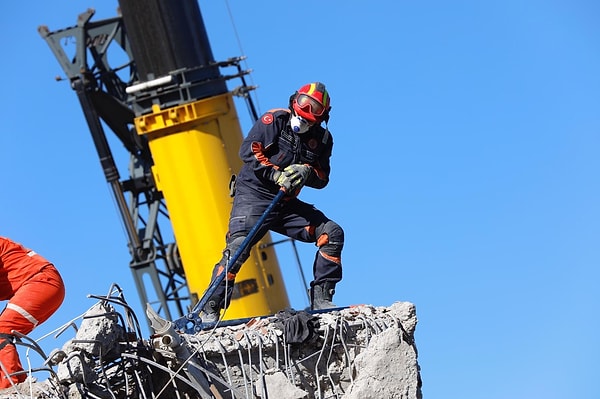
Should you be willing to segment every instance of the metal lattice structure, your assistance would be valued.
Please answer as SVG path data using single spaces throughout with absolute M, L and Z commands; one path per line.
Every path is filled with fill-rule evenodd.
M 190 295 L 176 241 L 173 236 L 169 215 L 162 193 L 157 188 L 151 172 L 153 160 L 145 138 L 137 134 L 133 125 L 135 116 L 134 108 L 144 102 L 127 93 L 127 88 L 138 81 L 136 66 L 123 22 L 120 17 L 94 22 L 90 21 L 95 11 L 90 9 L 78 16 L 77 26 L 51 31 L 43 25 L 37 30 L 53 52 L 78 98 L 96 149 L 100 163 L 121 217 L 127 237 L 131 259 L 129 264 L 142 305 L 150 303 L 159 314 L 169 320 L 183 316 L 199 299 Z M 222 76 L 223 80 L 241 78 L 242 84 L 232 92 L 246 101 L 252 118 L 257 119 L 257 114 L 248 92 L 255 88 L 247 85 L 243 76 L 249 72 L 241 70 L 242 57 L 216 63 L 210 67 L 236 69 L 231 74 Z M 111 130 L 130 155 L 128 177 L 122 180 L 104 129 Z M 188 71 L 176 71 L 173 79 L 184 79 Z M 118 65 L 111 65 L 108 58 L 123 61 Z M 117 54 L 116 58 L 108 55 Z

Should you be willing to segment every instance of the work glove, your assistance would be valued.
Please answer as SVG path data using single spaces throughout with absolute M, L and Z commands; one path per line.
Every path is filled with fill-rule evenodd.
M 308 165 L 296 164 L 292 164 L 284 169 L 283 173 L 286 177 L 291 183 L 291 190 L 295 190 L 303 187 L 306 183 L 312 171 L 312 167 Z
M 305 165 L 295 164 L 287 167 L 282 171 L 277 170 L 273 173 L 272 180 L 278 185 L 284 188 L 287 193 L 291 193 L 296 190 L 304 186 L 311 172 L 312 167 Z
M 272 177 L 272 181 L 273 181 L 278 185 L 284 189 L 286 193 L 290 193 L 292 189 L 292 182 L 284 172 L 279 170 L 277 170 L 273 172 Z

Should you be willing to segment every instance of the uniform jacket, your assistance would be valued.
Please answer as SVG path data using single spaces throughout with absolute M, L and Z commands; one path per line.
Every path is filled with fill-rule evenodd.
M 320 189 L 325 187 L 329 183 L 330 165 L 330 159 L 332 152 L 333 140 L 329 131 L 318 124 L 313 125 L 306 133 L 300 134 L 293 133 L 288 123 L 291 115 L 288 109 L 278 109 L 267 112 L 255 123 L 242 143 L 239 154 L 244 163 L 237 180 L 237 187 L 253 189 L 263 193 L 276 193 L 281 188 L 271 180 L 275 170 L 281 170 L 292 164 L 307 164 L 312 166 L 313 170 L 305 185 L 309 187 Z
M 29 278 L 37 273 L 50 263 L 50 262 L 33 251 L 24 247 L 8 238 L 0 236 L 0 300 L 5 300 L 11 298 L 15 291 L 21 287 Z

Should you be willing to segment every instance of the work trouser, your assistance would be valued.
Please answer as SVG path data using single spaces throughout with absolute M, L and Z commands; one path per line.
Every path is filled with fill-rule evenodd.
M 312 204 L 306 203 L 296 198 L 285 199 L 275 206 L 246 249 L 239 257 L 235 264 L 229 266 L 228 275 L 217 288 L 211 298 L 216 299 L 221 308 L 228 306 L 236 274 L 249 256 L 250 249 L 270 230 L 302 242 L 315 243 L 318 248 L 313 265 L 313 274 L 314 278 L 311 285 L 329 282 L 334 285 L 342 279 L 341 253 L 343 248 L 344 238 L 344 232 L 340 226 L 328 218 Z M 222 273 L 240 246 L 272 201 L 272 197 L 261 198 L 252 193 L 245 193 L 238 190 L 235 195 L 229 223 L 226 248 L 221 259 L 215 266 L 213 273 L 213 279 Z
M 25 373 L 20 373 L 7 378 L 6 373 L 11 374 L 24 371 L 17 350 L 11 339 L 13 330 L 25 335 L 30 333 L 36 326 L 44 322 L 57 310 L 64 300 L 65 292 L 64 284 L 60 275 L 53 265 L 48 265 L 23 284 L 13 295 L 0 315 L 0 389 L 7 388 L 12 385 L 11 381 L 15 383 L 23 382 L 27 377 Z

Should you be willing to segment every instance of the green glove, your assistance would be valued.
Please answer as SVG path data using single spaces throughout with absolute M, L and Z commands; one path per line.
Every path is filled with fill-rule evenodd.
M 299 188 L 303 187 L 311 173 L 312 167 L 306 165 L 294 164 L 287 167 L 283 171 L 275 170 L 272 176 L 272 180 L 278 185 L 284 188 L 287 193 L 291 193 Z
M 290 193 L 292 188 L 292 183 L 291 181 L 288 177 L 286 173 L 285 173 L 281 171 L 277 170 L 273 172 L 272 179 L 275 183 L 281 187 L 283 187 L 287 193 Z
M 312 171 L 312 167 L 308 165 L 296 164 L 292 164 L 284 169 L 283 174 L 287 177 L 285 178 L 291 182 L 290 190 L 295 190 L 303 187 L 306 183 Z

